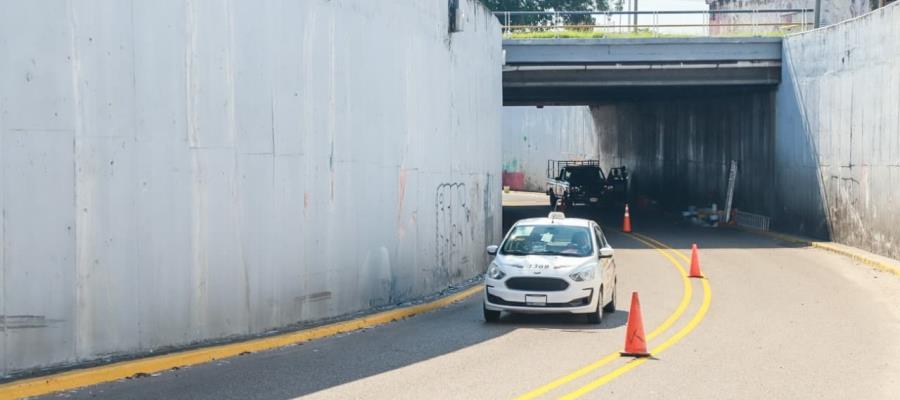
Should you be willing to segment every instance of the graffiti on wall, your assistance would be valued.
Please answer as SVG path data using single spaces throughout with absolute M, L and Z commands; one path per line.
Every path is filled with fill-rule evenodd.
M 445 274 L 448 281 L 452 283 L 461 279 L 471 260 L 467 253 L 471 243 L 473 234 L 471 224 L 472 213 L 468 200 L 468 194 L 464 183 L 458 182 L 454 183 L 443 183 L 437 186 L 435 193 L 436 232 L 436 262 L 437 270 Z

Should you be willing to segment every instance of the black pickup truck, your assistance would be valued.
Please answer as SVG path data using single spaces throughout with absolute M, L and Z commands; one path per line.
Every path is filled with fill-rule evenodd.
M 625 166 L 611 169 L 607 176 L 600 166 L 599 160 L 549 160 L 547 168 L 547 193 L 550 197 L 550 206 L 555 207 L 559 205 L 566 207 L 578 205 L 586 205 L 597 206 L 625 200 L 628 192 L 628 173 Z

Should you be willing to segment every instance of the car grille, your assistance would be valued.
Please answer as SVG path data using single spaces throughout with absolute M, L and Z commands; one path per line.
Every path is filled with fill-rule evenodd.
M 506 280 L 506 285 L 509 289 L 527 291 L 562 291 L 568 288 L 569 284 L 564 280 L 556 278 L 532 277 L 513 277 Z
M 574 300 L 567 303 L 548 303 L 543 307 L 552 308 L 558 308 L 579 307 L 589 305 L 591 301 L 592 295 Z M 488 302 L 498 305 L 516 306 L 523 307 L 534 307 L 529 305 L 524 302 L 507 301 L 497 296 L 488 293 Z

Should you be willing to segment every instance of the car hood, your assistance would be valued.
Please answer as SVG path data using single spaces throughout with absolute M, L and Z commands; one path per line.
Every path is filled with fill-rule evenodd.
M 519 271 L 521 275 L 535 275 L 533 272 L 535 265 L 545 265 L 549 267 L 541 270 L 540 275 L 546 276 L 561 275 L 567 275 L 577 268 L 592 260 L 593 256 L 583 257 L 574 257 L 543 255 L 528 255 L 524 256 L 508 255 L 498 255 L 495 260 L 507 273 Z

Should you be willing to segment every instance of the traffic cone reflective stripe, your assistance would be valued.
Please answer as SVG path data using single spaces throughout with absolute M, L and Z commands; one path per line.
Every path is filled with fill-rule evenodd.
M 696 244 L 693 244 L 692 247 L 691 260 L 691 264 L 689 278 L 704 278 L 700 270 L 699 257 L 698 252 L 698 248 Z
M 633 292 L 629 316 L 626 331 L 625 350 L 619 354 L 623 356 L 642 357 L 647 357 L 651 355 L 647 350 L 646 340 L 645 338 L 639 299 L 637 292 Z
M 631 233 L 632 229 L 631 226 L 629 208 L 627 203 L 625 206 L 625 211 L 623 225 L 623 229 L 622 229 L 624 233 Z

